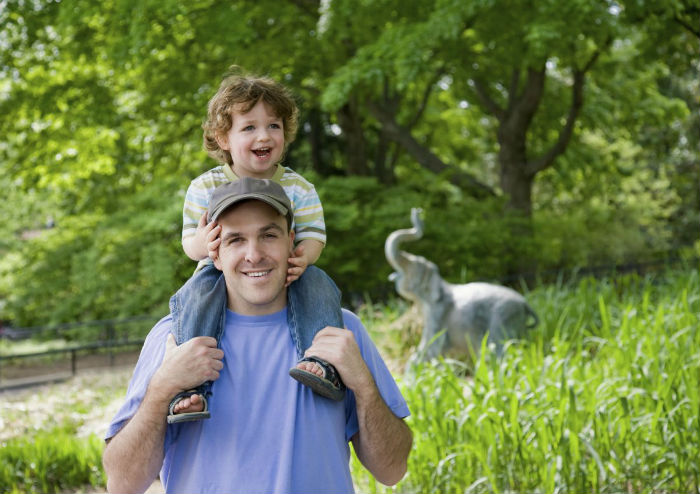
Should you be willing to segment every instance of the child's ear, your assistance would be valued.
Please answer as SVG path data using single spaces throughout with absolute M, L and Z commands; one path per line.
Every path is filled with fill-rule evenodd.
M 215 133 L 215 138 L 218 144 L 221 149 L 226 151 L 230 151 L 230 149 L 228 141 L 225 134 L 222 134 L 218 132 Z

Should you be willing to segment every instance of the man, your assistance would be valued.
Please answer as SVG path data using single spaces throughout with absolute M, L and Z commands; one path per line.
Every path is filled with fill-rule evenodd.
M 144 492 L 159 473 L 167 492 L 306 492 L 354 492 L 349 469 L 349 439 L 362 463 L 382 484 L 393 485 L 403 477 L 412 441 L 411 432 L 402 420 L 409 412 L 403 397 L 358 318 L 346 310 L 343 314 L 346 329 L 328 327 L 318 333 L 306 353 L 333 363 L 348 390 L 343 401 L 338 402 L 319 396 L 289 377 L 287 370 L 296 363 L 296 354 L 286 319 L 286 291 L 287 261 L 292 251 L 291 206 L 281 186 L 268 180 L 246 178 L 218 187 L 209 206 L 213 219 L 221 226 L 220 243 L 215 264 L 223 273 L 229 304 L 220 349 L 212 337 L 196 337 L 177 347 L 171 334 L 169 317 L 160 321 L 148 335 L 128 389 L 126 401 L 110 425 L 103 459 L 110 492 Z M 214 381 L 211 420 L 167 425 L 166 419 L 171 398 L 208 380 Z

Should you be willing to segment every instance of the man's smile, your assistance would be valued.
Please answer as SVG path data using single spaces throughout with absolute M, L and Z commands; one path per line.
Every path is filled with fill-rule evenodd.
M 273 269 L 269 269 L 267 270 L 261 271 L 247 272 L 243 272 L 244 275 L 249 277 L 256 278 L 260 278 L 268 275 L 272 270 Z

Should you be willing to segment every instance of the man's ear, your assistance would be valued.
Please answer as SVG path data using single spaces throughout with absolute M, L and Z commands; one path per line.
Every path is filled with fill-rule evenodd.
M 216 258 L 213 261 L 214 265 L 219 271 L 223 271 L 222 266 L 220 259 L 220 258 L 218 255 L 218 250 Z
M 294 245 L 295 231 L 293 230 L 292 229 L 289 233 L 290 249 L 290 251 L 293 255 L 294 249 Z

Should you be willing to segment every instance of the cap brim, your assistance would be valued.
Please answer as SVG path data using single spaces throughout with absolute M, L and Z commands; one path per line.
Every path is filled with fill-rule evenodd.
M 288 216 L 288 208 L 282 203 L 267 195 L 254 193 L 248 193 L 232 197 L 219 203 L 214 211 L 210 211 L 209 218 L 209 222 L 214 221 L 219 218 L 224 211 L 233 205 L 240 202 L 248 200 L 259 200 L 271 206 L 283 216 Z

